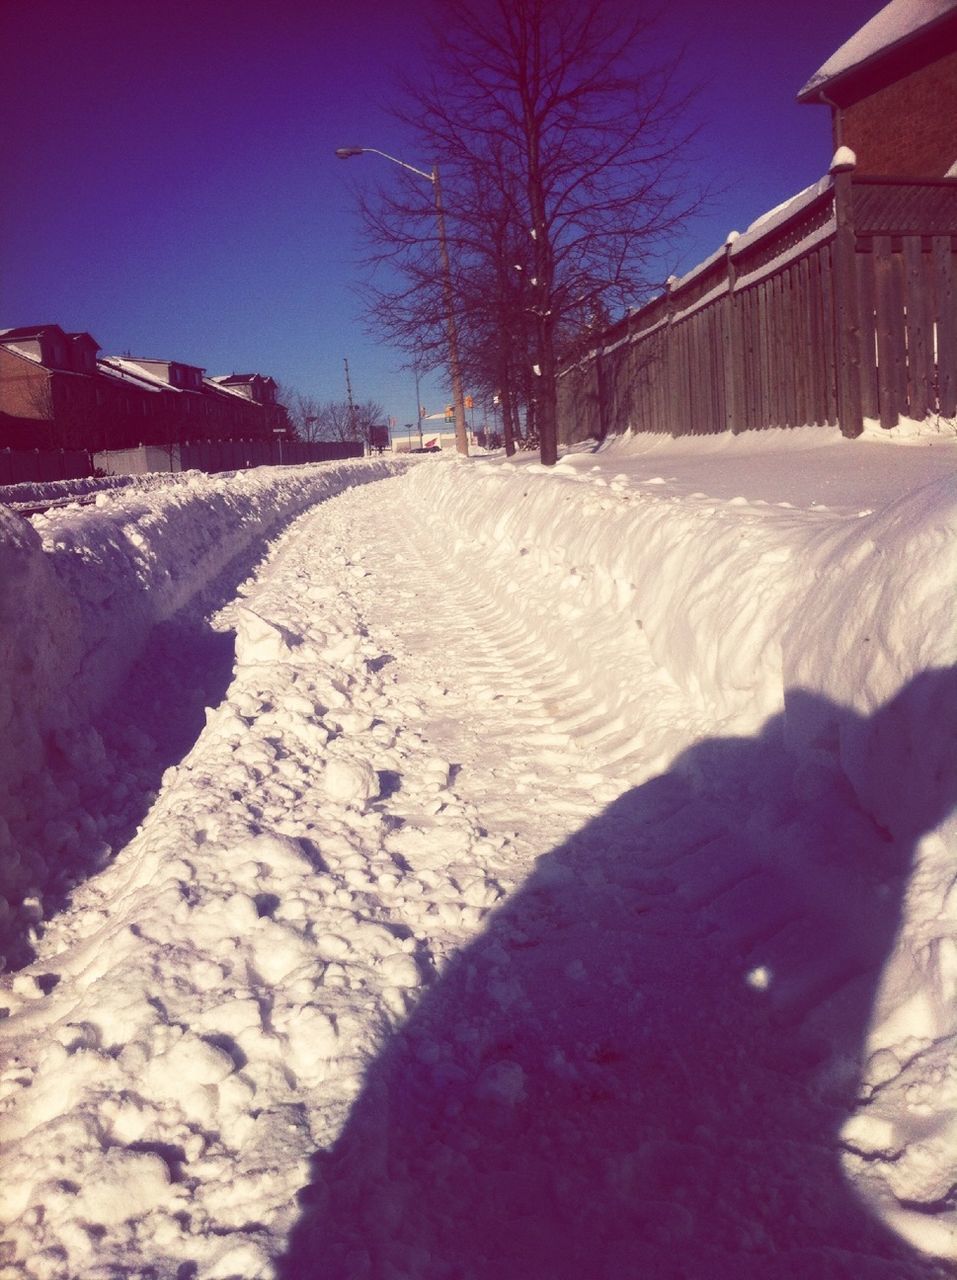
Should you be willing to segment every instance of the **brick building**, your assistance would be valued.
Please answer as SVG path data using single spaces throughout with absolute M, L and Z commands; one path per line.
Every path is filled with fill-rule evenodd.
M 268 438 L 289 428 L 285 410 L 277 401 L 275 380 L 259 374 L 231 374 L 209 379 L 201 367 L 166 359 L 98 356 L 99 345 L 89 333 L 68 333 L 56 324 L 0 330 L 0 448 L 79 448 L 93 452 L 126 448 L 142 444 L 169 445 L 184 441 Z
M 56 324 L 0 330 L 0 446 L 25 447 L 72 447 L 73 426 L 80 422 L 92 423 L 97 409 L 96 376 L 98 343 L 87 333 L 66 333 Z
M 859 174 L 913 179 L 957 176 L 957 0 L 892 0 L 822 65 L 798 94 L 799 102 L 828 104 L 832 114 L 833 149 L 845 144 L 855 152 Z

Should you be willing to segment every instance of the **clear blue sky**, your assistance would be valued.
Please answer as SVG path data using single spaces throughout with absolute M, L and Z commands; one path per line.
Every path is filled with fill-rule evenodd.
M 387 113 L 397 68 L 413 74 L 424 65 L 421 20 L 429 0 L 187 0 L 150 4 L 127 0 L 35 0 L 1 7 L 0 32 L 4 69 L 0 93 L 0 169 L 5 187 L 0 216 L 0 327 L 49 322 L 92 333 L 107 354 L 131 353 L 201 364 L 210 373 L 260 371 L 321 399 L 345 397 L 343 358 L 348 357 L 356 399 L 375 399 L 402 424 L 415 416 L 414 384 L 399 355 L 365 334 L 353 283 L 359 251 L 352 181 L 383 181 L 388 164 L 372 157 L 343 162 L 333 156 L 337 145 L 375 146 L 427 168 L 431 158 L 413 153 Z M 760 214 L 826 173 L 830 158 L 829 112 L 793 100 L 806 79 L 881 6 L 876 0 L 725 0 L 673 0 L 657 28 L 663 51 L 686 48 L 682 77 L 701 88 L 693 113 L 702 126 L 694 147 L 699 178 L 720 188 L 709 209 L 688 229 L 673 269 L 684 271 Z M 430 377 L 421 396 L 431 412 L 449 397 L 441 377 Z

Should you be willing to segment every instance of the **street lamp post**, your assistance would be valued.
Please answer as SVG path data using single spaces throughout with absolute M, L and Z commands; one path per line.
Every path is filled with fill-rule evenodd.
M 336 154 L 341 160 L 369 153 L 380 156 L 431 182 L 433 187 L 438 231 L 439 254 L 446 314 L 446 324 L 449 353 L 449 370 L 452 387 L 455 423 L 456 449 L 460 454 L 467 455 L 469 451 L 458 347 L 457 331 L 454 314 L 454 294 L 448 250 L 439 171 L 436 164 L 430 174 L 378 149 L 367 147 L 344 147 L 336 150 Z

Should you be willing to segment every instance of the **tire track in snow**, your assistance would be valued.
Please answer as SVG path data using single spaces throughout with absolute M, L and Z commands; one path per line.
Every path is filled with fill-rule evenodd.
M 653 1275 L 689 1253 L 712 1276 L 735 1253 L 749 1275 L 767 1239 L 781 1266 L 771 1274 L 828 1273 L 827 1240 L 848 1251 L 858 1276 L 929 1275 L 934 1267 L 910 1261 L 842 1199 L 830 1115 L 846 1079 L 805 1094 L 804 1071 L 818 1047 L 794 1022 L 854 974 L 844 955 L 836 988 L 824 941 L 815 937 L 826 887 L 811 897 L 789 863 L 787 820 L 757 796 L 766 776 L 736 778 L 704 750 L 688 778 L 669 776 L 662 789 L 637 796 L 628 784 L 654 770 L 662 751 L 654 717 L 694 737 L 695 713 L 635 646 L 619 707 L 608 708 L 590 673 L 612 655 L 592 652 L 575 667 L 575 610 L 556 619 L 553 584 L 519 572 L 503 584 L 501 560 L 446 543 L 396 484 L 384 495 L 374 519 L 356 503 L 353 535 L 368 561 L 369 535 L 384 540 L 390 552 L 361 584 L 361 612 L 371 630 L 387 625 L 393 637 L 397 688 L 413 685 L 415 722 L 441 753 L 462 764 L 448 791 L 480 828 L 512 833 L 500 863 L 511 897 L 467 947 L 464 969 L 478 972 L 472 992 L 446 949 L 441 983 L 429 991 L 353 1113 L 342 1147 L 312 1190 L 328 1210 L 307 1226 L 289 1271 L 322 1252 L 329 1277 L 347 1276 L 370 1253 L 387 1272 L 415 1274 L 416 1249 L 462 1262 L 462 1248 L 493 1249 L 490 1222 L 481 1243 L 447 1242 L 439 1221 L 458 1231 L 477 1217 L 465 1183 L 434 1177 L 460 1132 L 485 1166 L 510 1174 L 515 1149 L 546 1185 L 547 1221 L 584 1212 L 597 1185 Z M 552 1099 L 537 1124 L 517 1129 L 507 1155 L 473 1117 L 474 1098 L 459 1096 L 452 1081 L 472 1078 L 507 1110 L 544 1082 Z M 808 973 L 780 987 L 770 959 L 790 950 L 802 965 L 817 944 L 824 953 L 817 975 L 833 980 L 808 1000 Z M 802 1185 L 790 1214 L 761 1203 L 764 1189 Z M 637 707 L 651 718 L 651 759 L 628 719 Z M 570 1253 L 541 1274 L 588 1274 Z M 761 984 L 774 980 L 775 1027 L 762 1009 Z M 468 1035 L 492 1044 L 493 1057 L 472 1060 Z M 680 1170 L 701 1186 L 715 1178 L 707 1210 Z M 474 1197 L 494 1204 L 497 1189 L 486 1175 Z M 575 1008 L 578 982 L 593 998 L 590 1014 Z M 768 830 L 745 831 L 741 817 L 754 811 Z M 783 865 L 774 867 L 765 845 L 777 839 Z M 391 1123 L 380 1092 L 409 1123 Z M 788 1124 L 793 1106 L 806 1108 L 802 1125 Z M 787 1099 L 782 1120 L 774 1106 L 777 1090 Z M 381 1204 L 382 1225 L 362 1207 Z M 504 758 L 490 767 L 487 743 Z M 452 1125 L 440 1110 L 451 1094 Z M 598 1222 L 593 1243 L 606 1248 Z M 559 1137 L 546 1132 L 560 1115 Z
M 672 722 L 694 725 L 694 713 L 629 640 L 621 707 L 602 706 L 608 687 L 590 677 L 620 657 L 614 628 L 576 664 L 575 651 L 594 630 L 536 569 L 446 544 L 400 480 L 335 498 L 300 519 L 220 619 L 238 630 L 234 682 L 183 765 L 171 771 L 139 835 L 48 930 L 40 962 L 22 974 L 0 1036 L 17 1057 L 0 1090 L 10 1183 L 1 1205 L 19 1275 L 55 1280 L 102 1274 L 268 1277 L 298 1214 L 294 1192 L 311 1178 L 309 1152 L 333 1147 L 353 1113 L 369 1110 L 363 1082 L 393 1042 L 416 1052 L 414 1122 L 433 1120 L 433 1070 L 471 1067 L 472 1041 L 515 1039 L 512 1055 L 549 1046 L 519 1012 L 528 999 L 556 1041 L 543 1069 L 559 1105 L 537 1117 L 543 1133 L 561 1116 L 549 1193 L 567 1220 L 600 1184 L 612 1210 L 661 1262 L 699 1226 L 747 1257 L 778 1224 L 748 1161 L 786 1187 L 825 1159 L 818 1103 L 808 1133 L 779 1143 L 773 1091 L 796 1064 L 768 1061 L 777 1041 L 734 974 L 793 927 L 796 887 L 770 873 L 760 842 L 739 827 L 749 788 L 718 797 L 670 775 L 661 787 L 631 788 L 659 764 Z M 463 1038 L 446 1044 L 447 975 L 478 944 L 483 977 L 478 1007 L 464 1006 Z M 493 1106 L 506 1101 L 516 1062 L 492 1060 L 477 1078 Z M 802 1202 L 781 1240 L 803 1248 L 818 1205 Z M 735 1124 L 745 1138 L 729 1191 L 717 1180 Z M 432 1035 L 406 1034 L 419 1007 L 438 1008 Z M 699 1092 L 698 1127 L 676 1125 L 676 1110 Z M 423 1205 L 426 1215 L 456 1202 L 453 1186 Z M 711 1220 L 692 1186 L 697 1174 L 716 1203 Z M 747 1048 L 726 1041 L 743 1027 L 755 1033 Z M 502 917 L 502 888 L 520 914 Z M 783 819 L 767 813 L 768 832 L 777 839 Z M 754 1134 L 757 1103 L 769 1133 Z
M 586 672 L 567 671 L 562 654 L 523 629 L 522 618 L 502 604 L 490 580 L 496 568 L 481 567 L 460 548 L 445 548 L 433 527 L 398 485 L 389 490 L 395 501 L 379 505 L 370 534 L 393 548 L 398 574 L 394 582 L 385 574 L 366 600 L 370 616 L 379 615 L 406 637 L 405 659 L 428 674 L 435 699 L 428 711 L 445 729 L 448 750 L 468 757 L 468 768 L 456 780 L 455 789 L 467 788 L 473 775 L 482 783 L 476 801 L 482 823 L 506 829 L 528 827 L 528 808 L 536 809 L 535 837 L 528 858 L 547 852 L 581 822 L 617 796 L 623 786 L 600 743 L 614 728 L 611 715 L 594 716 L 595 695 L 588 687 Z M 416 645 L 424 617 L 437 643 Z M 488 785 L 486 774 L 498 782 L 493 791 Z M 455 712 L 455 731 L 449 721 L 449 711 Z M 585 740 L 589 729 L 596 742 Z

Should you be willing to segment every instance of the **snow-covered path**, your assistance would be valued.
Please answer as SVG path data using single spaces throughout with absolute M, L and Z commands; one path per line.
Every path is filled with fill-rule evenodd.
M 873 1055 L 863 1086 L 859 1075 L 882 963 L 893 946 L 916 838 L 941 817 L 928 813 L 909 839 L 890 843 L 821 758 L 795 765 L 776 715 L 751 734 L 715 732 L 715 717 L 665 670 L 640 621 L 626 624 L 615 593 L 580 604 L 581 575 L 544 573 L 534 548 L 513 550 L 506 579 L 501 555 L 441 521 L 415 474 L 347 491 L 300 517 L 236 596 L 186 643 L 182 628 L 160 633 L 150 660 L 219 700 L 231 633 L 236 635 L 233 681 L 180 765 L 169 768 L 137 834 L 108 866 L 79 887 L 37 942 L 38 959 L 9 983 L 0 1139 L 5 1145 L 0 1276 L 50 1280 L 475 1277 L 927 1277 L 948 1273 L 891 1232 L 880 1217 L 936 1253 L 947 1254 L 948 1132 L 932 1106 L 949 1073 L 946 1045 L 912 1043 L 912 1062 Z M 886 1084 L 903 1095 L 882 1120 L 859 1107 Z M 827 716 L 853 734 L 855 712 L 827 705 Z M 826 719 L 824 702 L 806 693 L 805 722 Z M 921 698 L 934 702 L 934 673 L 924 672 Z

